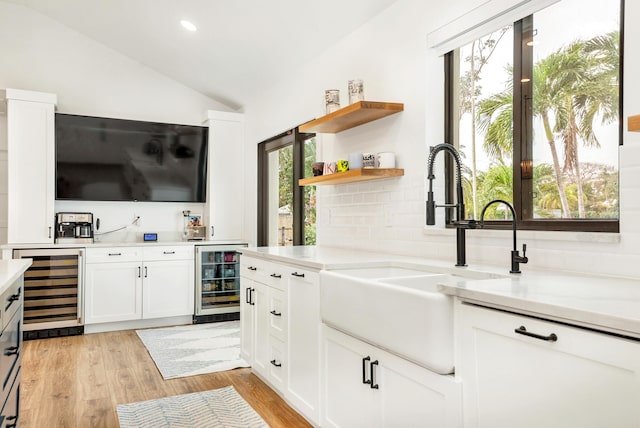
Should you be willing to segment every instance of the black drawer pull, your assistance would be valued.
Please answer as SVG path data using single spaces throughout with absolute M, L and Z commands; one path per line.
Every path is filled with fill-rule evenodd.
M 250 266 L 246 268 L 249 270 L 254 271 L 258 270 L 257 269 L 257 268 L 253 266 Z
M 164 251 L 163 253 L 164 255 L 168 255 L 175 254 L 175 251 Z
M 371 380 L 369 379 L 368 381 L 366 378 L 366 362 L 371 360 L 370 356 L 369 356 L 362 358 L 362 383 L 365 384 L 371 384 Z
M 108 253 L 108 256 L 120 256 L 123 254 L 121 253 Z
M 276 367 L 280 367 L 283 365 L 280 363 L 276 363 L 276 362 L 275 358 L 274 360 L 271 360 L 270 363 Z
M 290 275 L 297 277 L 301 277 L 304 278 L 305 276 L 305 274 L 303 273 L 294 272 Z
M 379 364 L 378 360 L 376 360 L 370 363 L 370 385 L 371 389 L 379 389 L 379 385 L 374 381 L 375 370 L 374 366 L 378 366 Z
M 549 334 L 551 335 L 545 336 L 530 332 L 528 332 L 524 326 L 520 326 L 519 328 L 515 329 L 515 333 L 520 334 L 538 339 L 553 342 L 557 341 L 558 339 L 557 335 L 554 333 Z
M 271 277 L 280 279 L 281 278 L 281 274 L 278 274 L 274 273 L 270 275 Z
M 271 314 L 275 316 L 282 316 L 282 313 L 281 312 L 277 312 L 274 310 L 273 310 L 269 312 L 271 313 Z
M 17 355 L 19 352 L 19 347 L 15 346 L 10 346 L 12 347 L 5 348 L 5 349 L 4 355 L 6 356 Z

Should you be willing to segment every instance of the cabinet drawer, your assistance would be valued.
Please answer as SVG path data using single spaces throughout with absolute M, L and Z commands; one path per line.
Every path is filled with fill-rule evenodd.
M 141 249 L 133 246 L 131 247 L 116 247 L 94 248 L 87 248 L 86 253 L 86 262 L 91 263 L 125 262 L 133 262 L 141 260 Z
M 194 260 L 194 248 L 191 246 L 154 246 L 150 247 L 142 248 L 143 261 L 170 260 Z
M 241 271 L 240 275 L 281 290 L 286 290 L 287 277 L 288 273 L 287 268 L 283 265 L 259 259 L 242 256 L 240 260 Z
M 23 292 L 22 286 L 23 282 L 22 278 L 19 278 L 5 291 L 0 299 L 0 302 L 2 306 L 2 327 L 7 326 L 12 317 L 18 310 L 22 304 Z

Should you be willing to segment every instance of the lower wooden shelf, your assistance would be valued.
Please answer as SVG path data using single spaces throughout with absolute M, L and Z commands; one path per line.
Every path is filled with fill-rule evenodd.
M 349 170 L 349 171 L 305 178 L 299 180 L 299 186 L 318 185 L 329 185 L 344 184 L 356 182 L 375 180 L 403 176 L 404 174 L 404 169 L 394 168 L 363 168 L 361 169 Z

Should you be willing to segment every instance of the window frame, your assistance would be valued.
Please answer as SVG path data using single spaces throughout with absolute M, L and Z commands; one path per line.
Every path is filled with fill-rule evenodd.
M 304 141 L 316 135 L 312 133 L 300 133 L 297 127 L 264 141 L 258 144 L 257 158 L 257 246 L 269 246 L 269 215 L 268 211 L 269 207 L 268 164 L 268 154 L 288 146 L 293 146 L 293 159 L 292 163 L 293 171 L 292 183 L 293 209 L 293 246 L 305 245 L 304 232 L 304 187 L 297 185 L 299 179 L 304 178 Z
M 532 97 L 531 89 L 533 85 L 521 85 L 518 76 L 522 76 L 525 70 L 532 74 L 533 66 L 532 50 L 525 50 L 516 48 L 522 46 L 527 33 L 533 31 L 533 14 L 513 23 L 514 45 L 513 78 L 513 122 L 513 206 L 518 219 L 517 229 L 528 230 L 589 232 L 620 233 L 620 219 L 532 219 L 533 205 L 533 197 L 527 197 L 533 193 L 533 179 L 522 178 L 521 160 L 525 160 L 523 153 L 532 153 L 532 133 L 522 133 L 522 129 L 532 129 L 533 116 L 530 101 Z M 457 70 L 454 51 L 444 54 L 444 109 L 444 141 L 450 145 L 455 139 L 458 125 L 456 108 L 457 86 L 455 82 Z M 619 146 L 623 145 L 623 118 L 624 20 L 624 0 L 620 0 L 620 35 L 618 128 Z M 448 155 L 445 159 L 445 203 L 454 203 L 455 175 L 455 165 Z M 510 229 L 512 225 L 510 220 L 487 220 L 484 225 L 496 229 Z M 445 219 L 446 227 L 453 228 L 455 219 L 453 209 L 447 209 Z

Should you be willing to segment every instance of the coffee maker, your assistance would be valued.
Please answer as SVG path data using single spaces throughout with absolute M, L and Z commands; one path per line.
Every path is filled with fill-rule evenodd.
M 94 235 L 93 232 L 93 213 L 56 213 L 56 226 L 55 241 L 58 243 L 92 243 Z

